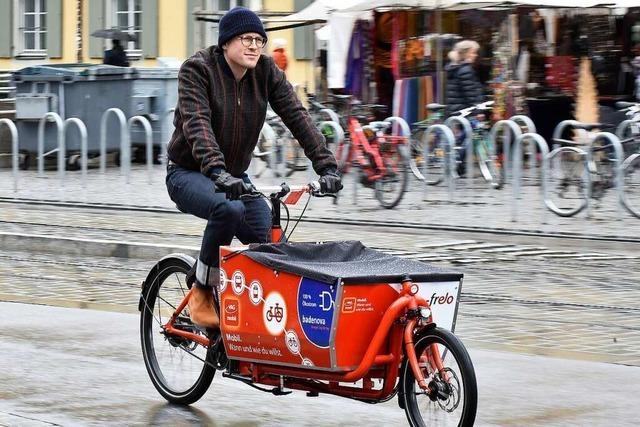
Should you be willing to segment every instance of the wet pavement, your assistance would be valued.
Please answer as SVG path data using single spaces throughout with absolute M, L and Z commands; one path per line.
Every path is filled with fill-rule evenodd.
M 0 403 L 0 425 L 48 426 L 135 425 L 171 426 L 184 425 L 231 426 L 347 426 L 355 425 L 386 426 L 406 426 L 406 419 L 395 399 L 383 404 L 371 405 L 331 396 L 308 398 L 301 391 L 280 398 L 255 390 L 243 384 L 216 376 L 208 393 L 189 409 L 167 405 L 153 387 L 145 370 L 138 339 L 138 317 L 130 314 L 6 303 L 0 303 L 0 323 L 4 326 L 0 332 L 0 373 L 3 379 Z M 479 397 L 478 426 L 584 426 L 633 426 L 637 420 L 632 407 L 640 390 L 640 369 L 604 363 L 568 360 L 477 349 L 472 343 L 468 343 L 478 379 Z
M 367 190 L 360 188 L 357 207 L 348 178 L 345 195 L 336 206 L 328 199 L 311 200 L 306 221 L 299 223 L 292 240 L 315 241 L 354 239 L 387 252 L 463 272 L 465 276 L 456 332 L 470 349 L 480 379 L 480 425 L 634 425 L 635 418 L 628 413 L 640 382 L 640 273 L 637 268 L 640 251 L 640 221 L 628 215 L 619 220 L 611 202 L 593 211 L 593 217 L 557 218 L 526 198 L 535 198 L 536 188 L 525 187 L 520 223 L 509 222 L 509 190 L 487 190 L 476 181 L 474 190 L 461 190 L 455 203 L 448 203 L 445 188 L 431 188 L 427 203 L 416 184 L 399 207 L 391 211 L 379 209 Z M 165 405 L 148 380 L 140 354 L 136 314 L 140 283 L 157 259 L 171 252 L 197 253 L 204 221 L 179 213 L 166 195 L 158 166 L 151 185 L 146 183 L 144 169 L 135 168 L 131 185 L 125 185 L 114 169 L 103 178 L 93 169 L 85 191 L 72 172 L 63 192 L 51 171 L 45 179 L 23 171 L 22 190 L 12 193 L 10 174 L 0 169 L 0 300 L 16 303 L 0 303 L 0 352 L 0 377 L 6 378 L 0 401 L 0 425 L 89 425 L 93 424 L 176 425 L 354 425 L 353 419 L 373 425 L 406 425 L 404 415 L 394 402 L 373 406 L 331 397 L 308 399 L 302 394 L 281 398 L 267 396 L 229 380 L 216 379 L 211 391 L 190 411 Z M 291 182 L 306 182 L 306 173 L 296 173 Z M 291 211 L 298 214 L 305 204 L 299 204 Z M 224 387 L 224 395 L 214 392 Z

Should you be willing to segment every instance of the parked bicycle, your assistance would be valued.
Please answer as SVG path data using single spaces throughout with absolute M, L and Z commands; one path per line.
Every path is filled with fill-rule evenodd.
M 172 254 L 162 259 L 152 268 L 142 286 L 140 301 L 140 335 L 144 362 L 153 385 L 171 403 L 192 404 L 201 398 L 210 386 L 215 373 L 277 396 L 292 393 L 289 389 L 305 391 L 310 396 L 326 393 L 371 403 L 385 402 L 397 396 L 411 426 L 440 425 L 471 426 L 475 420 L 477 405 L 477 386 L 473 364 L 463 344 L 453 333 L 463 275 L 434 269 L 416 261 L 404 260 L 366 248 L 358 242 L 332 242 L 320 244 L 298 243 L 280 243 L 221 248 L 221 278 L 216 300 L 221 320 L 221 331 L 203 330 L 190 321 L 187 304 L 191 294 L 184 279 L 194 260 L 186 255 Z M 284 234 L 280 222 L 281 207 L 298 202 L 302 195 L 322 196 L 319 184 L 315 182 L 305 186 L 289 188 L 285 185 L 253 192 L 250 197 L 268 197 L 272 206 L 272 241 L 280 242 Z

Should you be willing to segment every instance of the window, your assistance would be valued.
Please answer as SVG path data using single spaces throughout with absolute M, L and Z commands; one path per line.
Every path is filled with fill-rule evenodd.
M 219 17 L 227 11 L 237 6 L 241 6 L 249 8 L 255 11 L 261 9 L 261 1 L 251 0 L 202 0 L 202 9 L 219 13 Z M 198 29 L 196 35 L 197 44 L 200 49 L 208 46 L 217 44 L 218 38 L 218 23 L 211 23 L 203 22 L 201 26 Z
M 17 12 L 18 32 L 16 45 L 18 56 L 46 56 L 47 43 L 47 19 L 46 0 L 20 0 L 18 3 Z
M 111 28 L 116 28 L 120 30 L 137 36 L 136 41 L 130 41 L 124 46 L 127 52 L 135 56 L 140 54 L 141 47 L 142 25 L 142 0 L 113 0 L 111 3 L 111 13 L 108 14 L 109 23 Z

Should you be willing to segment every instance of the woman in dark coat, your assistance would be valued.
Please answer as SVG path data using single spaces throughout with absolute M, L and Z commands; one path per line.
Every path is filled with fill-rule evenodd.
M 448 57 L 452 60 L 445 68 L 447 74 L 446 91 L 447 109 L 449 113 L 453 113 L 476 104 L 483 102 L 483 90 L 473 65 L 478 55 L 479 45 L 475 41 L 465 40 L 456 44 Z

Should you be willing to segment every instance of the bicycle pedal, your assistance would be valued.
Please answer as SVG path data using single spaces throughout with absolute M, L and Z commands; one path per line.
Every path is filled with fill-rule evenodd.
M 290 390 L 285 390 L 279 387 L 276 387 L 271 390 L 271 393 L 275 395 L 276 396 L 281 396 L 290 394 L 293 392 Z
M 319 393 L 315 391 L 308 391 L 306 394 L 307 397 L 318 397 L 319 395 Z

